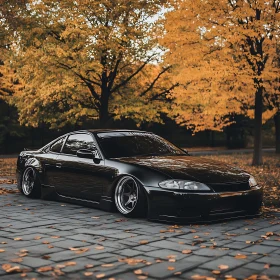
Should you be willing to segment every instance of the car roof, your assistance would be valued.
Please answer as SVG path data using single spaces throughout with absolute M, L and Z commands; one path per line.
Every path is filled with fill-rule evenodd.
M 121 129 L 86 129 L 88 130 L 84 130 L 72 131 L 75 132 L 85 132 L 85 131 L 93 133 L 97 133 L 112 132 L 137 132 L 148 133 L 152 133 L 150 132 L 138 130 Z

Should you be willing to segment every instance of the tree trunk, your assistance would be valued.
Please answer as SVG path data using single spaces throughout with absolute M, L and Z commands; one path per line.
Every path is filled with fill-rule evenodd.
M 252 165 L 260 165 L 263 163 L 262 158 L 262 104 L 262 98 L 263 88 L 259 87 L 255 94 L 255 103 L 254 120 L 255 124 L 254 139 L 254 149 L 253 160 Z
M 101 106 L 99 112 L 99 118 L 100 128 L 106 128 L 106 125 L 109 119 L 109 99 L 106 95 L 105 97 L 102 93 L 101 100 Z
M 275 129 L 275 133 L 276 147 L 276 153 L 279 154 L 280 154 L 280 111 L 278 111 L 274 116 Z

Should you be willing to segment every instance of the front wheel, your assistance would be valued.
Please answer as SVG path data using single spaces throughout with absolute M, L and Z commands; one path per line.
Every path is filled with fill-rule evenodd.
M 145 216 L 146 212 L 146 199 L 145 195 L 143 191 L 135 179 L 129 176 L 123 176 L 118 182 L 115 189 L 115 194 L 114 196 L 115 204 L 119 212 L 125 216 L 132 217 L 141 216 Z
M 36 198 L 40 197 L 40 184 L 39 179 L 37 175 L 37 173 L 35 169 L 31 167 L 27 167 L 24 171 L 22 176 L 21 183 L 21 190 L 24 195 L 28 197 Z

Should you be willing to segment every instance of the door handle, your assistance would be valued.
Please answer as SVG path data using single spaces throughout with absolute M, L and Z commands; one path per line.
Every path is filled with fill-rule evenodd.
M 60 163 L 56 163 L 56 167 L 59 168 L 63 167 L 62 166 L 62 164 Z

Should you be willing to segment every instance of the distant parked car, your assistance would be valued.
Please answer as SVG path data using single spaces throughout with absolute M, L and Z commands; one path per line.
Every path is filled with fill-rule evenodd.
M 185 151 L 153 133 L 133 130 L 99 130 L 73 131 L 56 139 L 39 150 L 31 151 L 22 151 L 18 158 L 17 166 L 18 188 L 25 196 L 30 197 L 48 199 L 57 199 L 62 201 L 73 202 L 88 206 L 92 206 L 111 211 L 116 209 L 125 216 L 146 216 L 150 219 L 165 221 L 195 221 L 228 217 L 252 215 L 258 214 L 262 204 L 263 194 L 262 189 L 251 175 L 238 168 L 222 163 L 191 156 Z

